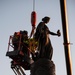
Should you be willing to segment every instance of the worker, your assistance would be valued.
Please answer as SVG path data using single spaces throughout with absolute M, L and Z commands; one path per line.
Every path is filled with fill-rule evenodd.
M 50 17 L 46 16 L 43 18 L 42 19 L 42 20 L 38 25 L 36 29 L 36 31 L 34 35 L 34 38 L 39 42 L 38 49 L 38 55 L 39 53 L 38 57 L 41 58 L 47 58 L 51 60 L 53 55 L 53 49 L 49 36 L 49 34 L 58 36 L 62 35 L 60 34 L 60 30 L 57 31 L 57 33 L 51 32 L 47 26 L 46 24 L 50 21 Z
M 25 30 L 21 32 L 22 36 L 21 40 L 22 44 L 22 49 L 23 53 L 28 55 L 29 57 L 29 52 L 28 47 L 29 49 L 29 45 L 28 32 Z
M 24 31 L 15 32 L 13 38 L 12 39 L 12 43 L 14 46 L 14 50 L 18 50 L 20 48 L 20 51 L 22 48 L 23 53 L 27 53 L 28 51 L 27 50 L 28 44 L 29 46 L 28 39 L 28 33 L 25 29 Z M 21 47 L 19 47 L 19 46 L 20 46 Z
M 18 50 L 19 43 L 20 37 L 20 32 L 15 32 L 12 39 L 12 45 L 14 46 L 14 50 Z

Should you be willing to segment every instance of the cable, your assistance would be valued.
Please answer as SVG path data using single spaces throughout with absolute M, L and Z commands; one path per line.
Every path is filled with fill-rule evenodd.
M 33 12 L 35 9 L 35 0 L 33 0 Z

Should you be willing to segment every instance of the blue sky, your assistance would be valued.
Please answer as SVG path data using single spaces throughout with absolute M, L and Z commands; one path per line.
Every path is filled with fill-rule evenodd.
M 6 56 L 7 49 L 8 45 L 9 36 L 12 35 L 14 34 L 12 33 L 22 30 L 27 30 L 29 35 L 30 35 L 31 29 L 31 13 L 33 10 L 33 0 L 0 0 L 0 75 L 15 75 L 11 69 L 10 66 L 10 61 L 12 60 L 7 57 Z M 49 23 L 48 24 L 49 29 L 54 32 L 58 32 L 57 31 L 59 28 L 61 32 L 61 37 L 54 36 L 50 36 L 53 47 L 53 60 L 56 66 L 56 75 L 67 75 L 66 72 L 65 57 L 64 53 L 63 38 L 62 27 L 61 18 L 60 7 L 60 3 L 59 1 L 61 0 L 35 0 L 35 10 L 37 14 L 37 18 L 36 27 L 38 24 L 44 16 L 49 16 L 51 19 Z M 75 71 L 74 73 L 75 67 L 75 58 L 74 60 L 75 54 L 75 34 L 74 36 L 75 28 L 75 7 L 74 9 L 75 5 L 75 0 L 67 0 L 67 15 L 68 15 L 69 35 L 70 43 L 72 43 L 71 47 L 71 51 L 69 52 L 71 52 L 72 66 L 72 71 L 73 75 L 75 75 Z M 29 75 L 29 71 L 26 71 L 26 74 Z

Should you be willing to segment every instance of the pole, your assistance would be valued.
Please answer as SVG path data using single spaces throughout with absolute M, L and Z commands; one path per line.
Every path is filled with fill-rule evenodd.
M 67 13 L 66 4 L 66 0 L 60 0 L 60 5 L 61 11 L 62 25 L 63 35 L 64 43 L 64 47 L 65 57 L 66 63 L 67 75 L 72 75 L 72 67 L 71 62 L 70 49 L 70 44 L 69 39 L 68 28 L 68 24 Z

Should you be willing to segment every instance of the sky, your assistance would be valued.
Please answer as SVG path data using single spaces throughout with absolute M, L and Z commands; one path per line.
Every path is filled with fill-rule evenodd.
M 32 28 L 31 25 L 31 13 L 33 10 L 33 0 L 0 0 L 0 75 L 15 75 L 11 68 L 10 69 L 11 59 L 8 58 L 10 57 L 6 57 L 6 54 L 8 46 L 9 36 L 14 34 L 14 32 L 17 32 L 21 30 L 26 30 L 28 31 L 28 35 L 30 35 L 31 29 Z M 52 41 L 53 51 L 53 56 L 52 60 L 54 61 L 56 68 L 55 66 L 56 70 L 56 75 L 67 75 L 66 70 L 65 58 L 64 49 L 63 41 L 62 24 L 61 18 L 60 5 L 60 0 L 35 0 L 35 10 L 37 14 L 37 18 L 36 25 L 37 27 L 38 24 L 44 16 L 49 16 L 51 19 L 49 23 L 47 25 L 51 31 L 56 32 L 57 32 L 58 28 L 61 32 L 61 37 L 53 36 L 50 35 L 51 43 Z M 75 75 L 75 57 L 74 59 L 75 55 L 75 34 L 74 36 L 75 28 L 75 7 L 74 9 L 75 5 L 75 0 L 67 0 L 67 9 L 68 21 L 69 37 L 71 45 L 70 46 L 70 51 L 72 63 L 72 74 Z M 25 71 L 26 73 L 26 75 L 29 75 L 30 73 L 30 71 Z

